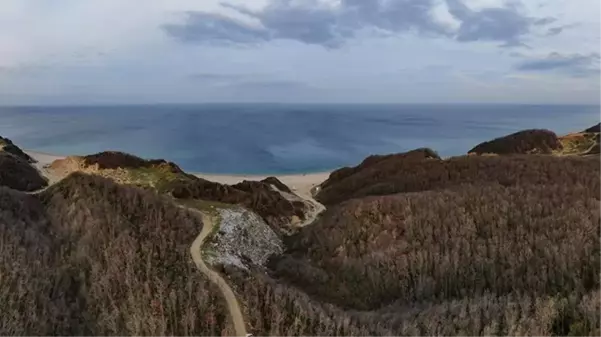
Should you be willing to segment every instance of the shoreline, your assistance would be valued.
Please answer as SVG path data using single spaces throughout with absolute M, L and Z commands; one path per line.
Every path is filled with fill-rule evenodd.
M 197 172 L 186 172 L 197 177 L 222 184 L 232 185 L 247 180 L 252 180 L 259 181 L 271 176 L 275 177 L 290 188 L 293 191 L 303 197 L 307 197 L 311 198 L 311 189 L 326 180 L 332 171 L 324 171 L 322 172 L 316 172 L 292 174 L 221 174 Z M 35 165 L 39 170 L 44 170 L 44 167 L 52 163 L 53 161 L 66 158 L 67 156 L 53 154 L 26 149 L 23 151 L 37 161 Z

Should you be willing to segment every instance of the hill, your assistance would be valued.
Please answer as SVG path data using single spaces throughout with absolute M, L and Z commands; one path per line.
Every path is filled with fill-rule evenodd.
M 161 159 L 146 160 L 130 154 L 111 151 L 85 156 L 75 156 L 53 162 L 50 167 L 56 174 L 64 176 L 73 172 L 83 172 L 103 176 L 118 182 L 152 190 L 162 194 L 169 195 L 189 205 L 191 200 L 210 201 L 243 206 L 257 213 L 275 230 L 281 235 L 296 231 L 295 225 L 301 223 L 314 208 L 312 204 L 306 202 L 301 198 L 293 194 L 287 186 L 274 177 L 270 177 L 261 181 L 246 181 L 233 185 L 227 185 L 209 181 L 186 173 L 175 164 Z
M 355 327 L 382 328 L 389 335 L 419 334 L 424 335 L 476 335 L 489 334 L 512 335 L 599 335 L 600 241 L 599 170 L 588 172 L 574 170 L 571 179 L 565 174 L 537 183 L 497 184 L 477 180 L 459 185 L 437 184 L 432 181 L 429 189 L 418 192 L 356 198 L 329 207 L 317 222 L 286 240 L 286 253 L 270 260 L 271 276 L 305 292 L 314 300 L 342 309 Z M 560 166 L 545 172 L 509 172 L 528 177 L 558 173 L 567 168 L 565 162 L 554 160 L 549 164 Z M 515 162 L 503 169 L 518 168 Z M 580 181 L 579 174 L 589 177 Z M 569 159 L 580 162 L 580 157 Z
M 496 154 L 500 155 L 517 154 L 550 154 L 557 150 L 561 149 L 562 145 L 557 136 L 554 132 L 548 130 L 533 129 L 521 131 L 478 144 L 467 152 L 471 154 Z
M 33 163 L 36 161 L 24 152 L 8 138 L 4 138 L 0 136 L 0 152 L 5 152 L 10 153 L 20 158 L 29 163 Z
M 231 335 L 233 331 L 220 294 L 197 270 L 190 257 L 190 245 L 203 226 L 198 216 L 174 205 L 171 201 L 152 192 L 118 184 L 109 179 L 75 172 L 39 195 L 31 195 L 0 187 L 0 235 L 3 239 L 0 245 L 0 273 L 2 280 L 0 287 L 0 300 L 3 304 L 3 313 L 0 317 L 0 333 L 4 335 Z M 258 299 L 265 305 L 257 307 L 246 301 L 244 306 L 252 331 L 258 335 L 279 331 L 299 331 L 299 327 L 273 319 L 275 314 L 292 318 L 299 316 L 282 299 L 307 298 L 292 288 L 269 281 L 262 272 L 253 275 L 258 278 L 242 283 L 238 290 L 256 289 L 241 296 Z M 303 315 L 309 315 L 317 322 L 338 322 L 338 317 L 324 317 L 303 310 Z M 239 281 L 244 278 L 242 270 L 236 269 L 229 275 Z
M 598 181 L 600 164 L 598 158 L 562 157 L 535 155 L 493 156 L 469 156 L 457 157 L 444 160 L 436 159 L 427 159 L 421 160 L 405 159 L 401 154 L 356 172 L 343 179 L 326 180 L 322 185 L 321 191 L 316 195 L 316 199 L 326 205 L 333 205 L 346 200 L 373 195 L 383 195 L 446 188 L 463 184 L 485 184 L 495 182 L 505 186 L 524 184 L 547 184 L 555 181 L 564 180 L 585 185 L 591 185 Z
M 0 302 L 3 306 L 0 325 L 1 335 L 226 335 L 234 332 L 222 294 L 197 270 L 190 255 L 190 246 L 205 225 L 195 208 L 213 220 L 212 232 L 202 248 L 202 258 L 224 277 L 240 304 L 246 329 L 256 335 L 600 335 L 601 215 L 601 167 L 598 156 L 583 155 L 586 141 L 598 142 L 599 132 L 581 132 L 556 138 L 562 145 L 555 149 L 548 132 L 529 131 L 518 137 L 508 137 L 496 146 L 503 155 L 469 155 L 442 160 L 433 150 L 424 148 L 398 154 L 370 156 L 357 166 L 335 170 L 316 192 L 316 198 L 329 207 L 308 226 L 293 226 L 307 216 L 311 208 L 275 177 L 230 185 L 215 183 L 186 173 L 175 164 L 162 160 L 147 160 L 121 152 L 108 152 L 56 161 L 49 169 L 66 178 L 37 194 L 24 193 L 0 186 Z M 32 168 L 22 157 L 0 152 L 1 156 Z M 11 165 L 0 167 L 0 174 L 9 174 Z
M 17 190 L 30 192 L 41 189 L 47 186 L 48 184 L 47 180 L 28 162 L 20 157 L 8 152 L 0 151 L 0 186 L 5 186 Z
M 217 335 L 230 329 L 226 311 L 218 292 L 202 275 L 192 262 L 189 251 L 190 245 L 202 228 L 202 222 L 198 217 L 170 203 L 153 193 L 117 184 L 106 179 L 82 174 L 73 174 L 35 197 L 0 187 L 0 235 L 3 239 L 0 248 L 0 274 L 2 278 L 0 301 L 3 305 L 3 313 L 0 317 L 0 334 L 7 335 Z

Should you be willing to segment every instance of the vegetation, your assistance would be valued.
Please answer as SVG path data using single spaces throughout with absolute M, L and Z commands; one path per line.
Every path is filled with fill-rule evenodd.
M 280 234 L 288 233 L 292 217 L 296 216 L 300 219 L 304 219 L 306 204 L 300 201 L 288 200 L 280 193 L 272 188 L 272 186 L 281 191 L 291 193 L 291 189 L 274 177 L 269 177 L 261 181 L 245 181 L 231 186 L 208 181 L 186 173 L 176 165 L 161 159 L 147 160 L 128 154 L 120 152 L 103 152 L 82 157 L 70 157 L 65 160 L 55 161 L 52 165 L 54 170 L 66 172 L 75 172 L 80 171 L 106 177 L 117 182 L 135 186 L 171 196 L 188 203 L 192 200 L 196 200 L 200 203 L 215 202 L 226 204 L 241 205 L 256 212 L 275 230 Z
M 466 156 L 453 158 L 445 160 L 407 160 L 399 159 L 384 161 L 370 168 L 358 172 L 344 179 L 332 182 L 326 181 L 316 197 L 322 204 L 331 205 L 350 199 L 373 195 L 383 195 L 407 192 L 414 192 L 446 188 L 468 183 L 476 185 L 495 182 L 505 186 L 512 186 L 526 184 L 538 184 L 545 185 L 558 181 L 589 186 L 597 184 L 599 180 L 600 163 L 597 157 L 562 157 L 535 155 L 517 155 L 504 157 L 496 156 Z
M 418 149 L 407 153 L 367 157 L 359 166 L 333 171 L 316 198 L 329 206 L 315 223 L 286 238 L 286 253 L 271 258 L 266 269 L 249 263 L 250 270 L 221 266 L 241 303 L 247 328 L 257 335 L 601 335 L 601 255 L 600 163 L 597 156 L 548 156 L 529 153 L 581 154 L 587 140 L 599 144 L 599 131 L 579 133 L 577 139 L 559 138 L 563 145 L 558 148 L 547 131 L 531 130 L 482 146 L 510 156 L 465 156 L 443 160 L 431 149 Z M 175 164 L 160 160 L 147 160 L 117 152 L 105 152 L 62 163 L 69 171 L 84 168 L 117 181 L 144 187 L 125 186 L 98 176 L 75 173 L 35 196 L 0 186 L 0 334 L 5 335 L 220 335 L 234 333 L 220 292 L 197 269 L 190 256 L 189 247 L 203 227 L 201 216 L 184 208 L 194 208 L 218 218 L 218 210 L 240 204 L 262 216 L 276 231 L 293 216 L 304 217 L 304 203 L 287 200 L 271 186 L 289 193 L 289 188 L 272 176 L 260 182 L 245 181 L 231 186 L 210 182 L 184 173 Z M 44 178 L 24 159 L 5 151 L 0 153 L 0 184 L 29 191 Z
M 36 161 L 24 152 L 9 139 L 8 138 L 4 138 L 0 136 L 0 145 L 1 151 L 5 152 L 10 153 L 28 162 L 28 163 L 32 163 Z
M 217 290 L 205 279 L 193 263 L 189 251 L 190 244 L 201 231 L 202 223 L 198 216 L 174 205 L 153 193 L 115 184 L 107 179 L 81 174 L 74 174 L 44 191 L 39 198 L 0 188 L 0 238 L 0 272 L 2 283 L 0 290 L 0 301 L 3 305 L 3 313 L 0 317 L 0 334 L 7 335 L 218 335 L 229 330 L 227 312 Z
M 298 285 L 311 285 L 307 290 L 335 303 L 357 309 L 369 310 L 394 302 L 408 303 L 438 299 L 453 299 L 490 292 L 501 295 L 516 291 L 538 294 L 554 294 L 568 289 L 582 293 L 599 287 L 599 198 L 599 182 L 593 186 L 572 185 L 564 183 L 545 186 L 529 185 L 506 187 L 498 185 L 467 185 L 450 190 L 404 194 L 353 200 L 332 208 L 313 226 L 307 227 L 289 241 L 289 255 L 276 261 L 274 265 L 279 275 Z M 304 267 L 307 260 L 317 262 Z M 300 254 L 304 259 L 293 259 Z
M 563 155 L 595 154 L 599 154 L 599 133 L 588 133 L 585 132 L 581 133 L 575 133 L 566 135 L 559 138 L 562 145 L 562 149 L 556 153 L 558 154 Z
M 84 166 L 96 166 L 100 169 L 109 169 L 128 168 L 132 169 L 141 168 L 152 168 L 160 166 L 173 173 L 184 173 L 176 164 L 160 159 L 154 159 L 148 160 L 126 153 L 115 151 L 107 151 L 89 155 L 83 156 Z
M 32 166 L 25 160 L 10 153 L 0 151 L 0 186 L 6 186 L 16 190 L 25 191 L 35 191 L 46 187 L 48 183 L 46 179 Z
M 556 150 L 561 149 L 561 143 L 554 132 L 547 130 L 532 129 L 517 132 L 512 134 L 479 144 L 467 153 L 482 154 L 486 153 L 503 155 L 512 154 L 550 154 Z
M 410 161 L 428 159 L 441 159 L 436 152 L 428 148 L 421 148 L 404 153 L 384 155 L 373 155 L 368 157 L 361 163 L 357 166 L 352 168 L 346 167 L 341 168 L 332 172 L 327 180 L 322 185 L 322 187 L 326 187 L 367 169 L 370 169 L 374 171 L 379 171 L 380 167 L 385 166 L 389 163 L 395 163 L 401 161 Z

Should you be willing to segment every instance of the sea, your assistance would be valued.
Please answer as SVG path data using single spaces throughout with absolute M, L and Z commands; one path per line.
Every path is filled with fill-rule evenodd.
M 60 155 L 89 154 L 107 150 L 125 151 L 146 158 L 163 158 L 174 162 L 187 171 L 218 174 L 292 174 L 328 171 L 343 166 L 356 165 L 369 155 L 395 153 L 422 147 L 432 148 L 444 157 L 464 154 L 478 143 L 521 130 L 536 128 L 548 129 L 560 134 L 582 130 L 600 122 L 600 107 L 588 105 L 442 104 L 184 104 L 177 105 L 77 106 L 34 106 L 0 107 L 0 136 L 7 137 L 24 149 Z

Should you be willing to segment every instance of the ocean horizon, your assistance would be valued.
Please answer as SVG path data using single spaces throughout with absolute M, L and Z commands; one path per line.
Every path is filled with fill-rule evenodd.
M 355 165 L 369 155 L 402 152 L 422 147 L 429 147 L 446 157 L 464 154 L 478 143 L 524 129 L 548 129 L 560 134 L 579 131 L 599 122 L 601 109 L 598 105 L 484 104 L 295 104 L 273 103 L 207 103 L 203 104 L 102 105 L 92 106 L 0 106 L 0 136 L 8 137 L 21 147 L 29 150 L 60 155 L 83 155 L 110 150 L 121 151 L 147 158 L 161 158 L 175 162 L 185 170 L 210 174 L 270 174 L 274 175 L 325 172 L 344 166 Z

